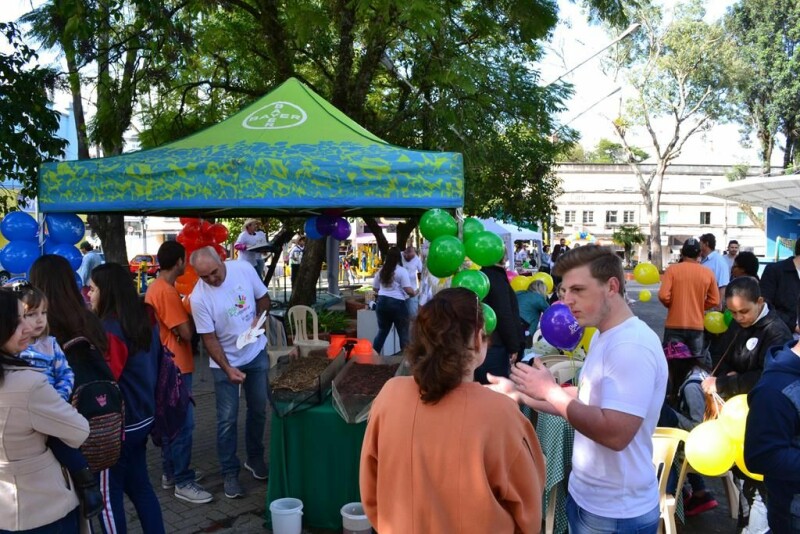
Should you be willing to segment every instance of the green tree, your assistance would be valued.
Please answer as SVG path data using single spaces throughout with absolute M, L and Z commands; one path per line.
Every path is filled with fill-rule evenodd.
M 630 225 L 622 225 L 613 232 L 612 237 L 612 241 L 624 247 L 624 260 L 626 266 L 630 266 L 632 249 L 634 245 L 643 243 L 646 241 L 646 237 L 641 231 L 638 226 Z
M 783 168 L 788 169 L 800 167 L 800 3 L 794 0 L 740 0 L 729 12 L 725 19 L 725 30 L 734 40 L 750 75 L 738 78 L 733 97 L 740 110 L 739 120 L 743 123 L 745 134 L 755 133 L 759 144 L 759 155 L 763 174 L 769 174 L 777 134 L 782 134 L 784 142 L 783 151 Z
M 686 142 L 696 134 L 707 129 L 717 120 L 725 119 L 727 115 L 727 90 L 743 72 L 734 43 L 719 24 L 708 24 L 703 21 L 704 12 L 699 1 L 693 1 L 677 6 L 674 20 L 664 22 L 660 10 L 652 7 L 636 9 L 636 16 L 643 27 L 624 49 L 624 54 L 617 57 L 617 65 L 623 72 L 634 92 L 624 107 L 621 115 L 612 122 L 614 130 L 629 158 L 628 164 L 636 176 L 649 221 L 650 253 L 654 264 L 662 266 L 659 210 L 664 177 L 670 165 L 680 154 Z M 655 163 L 647 172 L 637 161 L 631 139 L 637 127 L 643 129 L 652 146 Z M 664 129 L 655 124 L 658 119 L 668 124 Z
M 38 192 L 38 169 L 41 163 L 62 156 L 66 141 L 56 137 L 59 126 L 59 113 L 50 108 L 50 99 L 57 80 L 54 70 L 32 65 L 39 58 L 34 50 L 22 42 L 19 29 L 12 23 L 0 23 L 0 34 L 10 47 L 10 53 L 0 53 L 0 108 L 2 115 L 0 122 L 0 176 L 5 181 L 21 183 L 20 196 L 25 199 L 32 199 Z M 4 194 L 0 195 L 0 213 L 4 214 L 15 207 L 17 195 L 3 189 Z
M 595 149 L 587 155 L 588 162 L 595 163 L 616 164 L 633 162 L 639 163 L 649 158 L 649 154 L 645 151 L 633 145 L 629 149 L 625 149 L 622 144 L 614 142 L 605 138 L 601 138 L 598 143 Z

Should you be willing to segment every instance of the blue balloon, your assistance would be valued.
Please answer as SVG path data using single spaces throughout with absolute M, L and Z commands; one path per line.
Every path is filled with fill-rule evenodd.
M 7 214 L 0 223 L 0 231 L 5 238 L 10 241 L 38 241 L 38 236 L 39 226 L 36 220 L 26 212 L 16 211 Z
M 336 230 L 337 224 L 337 218 L 327 215 L 322 215 L 317 218 L 316 225 L 318 233 L 322 236 L 330 236 Z
M 71 244 L 59 243 L 52 248 L 52 254 L 59 255 L 67 259 L 72 269 L 77 270 L 80 266 L 82 262 L 82 255 L 79 249 Z
M 40 250 L 37 242 L 30 241 L 10 241 L 0 252 L 0 260 L 5 270 L 11 273 L 27 273 L 33 263 L 40 255 Z
M 59 244 L 51 239 L 46 239 L 43 244 L 43 254 L 56 254 L 54 251 L 55 247 Z
M 80 289 L 84 286 L 83 281 L 81 275 L 77 272 L 75 272 L 75 279 L 79 290 Z
M 82 220 L 76 214 L 51 214 L 46 216 L 45 221 L 49 236 L 55 243 L 68 244 L 72 245 L 76 244 L 84 238 L 85 234 L 85 226 Z
M 576 348 L 582 339 L 584 331 L 566 304 L 558 302 L 548 308 L 542 315 L 540 321 L 540 326 L 543 337 L 550 345 L 562 350 L 570 351 Z
M 310 239 L 319 239 L 324 236 L 318 231 L 317 226 L 318 217 L 312 217 L 306 220 L 304 229 L 306 236 Z

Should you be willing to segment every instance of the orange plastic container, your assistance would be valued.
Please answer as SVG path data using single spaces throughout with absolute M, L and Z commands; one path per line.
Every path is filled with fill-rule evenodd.
M 330 344 L 327 350 L 327 355 L 329 359 L 335 359 L 336 357 L 344 347 L 344 346 L 347 341 L 347 337 L 343 334 L 331 334 L 330 339 Z
M 355 359 L 359 363 L 364 363 L 368 364 L 372 362 L 373 347 L 370 341 L 366 339 L 358 339 L 350 354 L 350 357 Z
M 330 340 L 330 344 L 327 350 L 328 359 L 335 359 L 342 349 L 348 350 L 347 358 L 353 358 L 359 363 L 373 363 L 372 360 L 373 349 L 370 341 L 366 339 L 352 338 L 347 338 L 343 335 L 339 334 L 332 334 Z

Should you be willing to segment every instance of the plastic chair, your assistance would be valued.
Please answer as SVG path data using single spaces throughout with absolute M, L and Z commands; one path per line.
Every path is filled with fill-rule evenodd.
M 688 463 L 684 457 L 679 470 L 676 491 L 677 496 L 667 493 L 667 485 L 671 468 L 674 462 L 676 454 L 681 443 L 685 443 L 689 433 L 681 429 L 664 427 L 656 427 L 653 437 L 653 463 L 658 475 L 661 517 L 661 521 L 658 532 L 662 532 L 662 525 L 668 534 L 677 534 L 677 529 L 675 519 L 675 512 L 677 504 L 677 498 L 682 498 L 681 491 L 687 470 Z
M 549 369 L 554 364 L 561 362 L 569 362 L 573 361 L 569 356 L 560 354 L 552 354 L 548 355 L 543 355 L 534 359 L 542 363 L 546 367 Z
M 284 327 L 281 321 L 274 317 L 268 315 L 268 319 L 265 323 L 265 335 L 267 336 L 268 344 L 266 348 L 270 359 L 270 368 L 274 367 L 277 363 L 279 358 L 288 354 L 294 349 L 287 344 L 287 340 Z
M 558 384 L 563 384 L 574 379 L 584 362 L 579 360 L 569 360 L 565 361 L 558 361 L 549 365 L 545 364 L 555 379 Z
M 731 519 L 738 519 L 739 509 L 739 489 L 734 479 L 732 471 L 729 471 L 719 476 L 722 480 L 729 508 Z M 687 471 L 689 473 L 698 473 L 689 464 Z M 701 475 L 706 477 L 709 475 Z
M 307 356 L 310 351 L 314 349 L 327 348 L 330 342 L 318 339 L 318 318 L 317 314 L 311 307 L 303 305 L 296 305 L 289 309 L 287 314 L 287 318 L 291 326 L 294 337 L 292 344 L 299 347 L 301 356 Z M 312 318 L 312 326 L 313 338 L 308 338 L 307 321 L 309 313 Z

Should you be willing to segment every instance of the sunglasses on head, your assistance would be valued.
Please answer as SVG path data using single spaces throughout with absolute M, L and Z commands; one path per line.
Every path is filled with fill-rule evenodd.
M 33 287 L 29 281 L 25 280 L 20 280 L 22 281 L 18 281 L 10 283 L 3 287 L 8 288 L 15 292 L 22 292 L 29 289 Z

